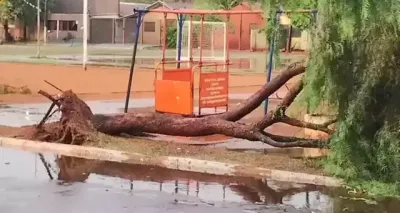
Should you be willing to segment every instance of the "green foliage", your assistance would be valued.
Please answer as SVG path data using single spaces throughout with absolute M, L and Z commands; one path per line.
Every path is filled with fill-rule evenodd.
M 195 8 L 203 9 L 218 10 L 228 10 L 233 8 L 242 3 L 242 0 L 197 0 L 194 2 Z M 221 17 L 213 15 L 209 15 L 205 16 L 205 21 L 214 22 L 221 22 L 225 21 Z M 202 18 L 199 16 L 194 16 L 194 20 L 199 20 Z
M 400 89 L 400 36 L 400 2 L 396 0 L 381 1 L 377 0 L 356 0 L 352 1 L 330 0 L 319 0 L 319 6 L 318 25 L 306 75 L 307 85 L 304 92 L 308 97 L 307 101 L 310 111 L 314 110 L 322 103 L 326 102 L 337 111 L 339 122 L 337 130 L 330 143 L 332 151 L 327 167 L 332 173 L 348 180 L 373 181 L 384 183 L 391 183 L 398 186 L 400 182 L 400 99 L 397 94 Z
M 251 2 L 256 3 L 261 3 L 266 17 L 269 17 L 269 21 L 268 26 L 273 28 L 277 24 L 274 21 L 273 17 L 275 18 L 276 11 L 279 9 L 283 9 L 285 11 L 291 10 L 308 9 L 315 9 L 317 6 L 318 0 L 286 0 L 282 1 L 278 0 L 251 0 Z M 294 13 L 289 15 L 293 26 L 302 30 L 311 28 L 313 24 L 312 14 L 306 14 Z M 268 32 L 272 29 L 269 29 Z
M 242 3 L 242 0 L 197 0 L 194 2 L 196 8 L 207 9 L 224 10 L 228 10 Z
M 176 48 L 177 42 L 177 28 L 175 27 L 169 27 L 167 30 L 167 48 Z
M 0 20 L 2 23 L 6 21 L 7 20 L 14 19 L 12 18 L 16 17 L 19 12 L 19 10 L 16 10 L 15 3 L 14 1 L 10 0 L 3 0 L 0 4 Z
M 377 199 L 388 197 L 394 197 L 399 198 L 400 184 L 398 183 L 386 183 L 375 181 L 350 181 L 349 183 L 350 187 L 348 187 L 349 194 L 350 193 L 358 196 L 369 197 Z
M 37 1 L 35 0 L 3 0 L 0 4 L 0 21 L 5 22 L 3 21 L 10 20 L 19 19 L 25 21 L 27 25 L 28 24 L 33 24 L 36 19 L 36 15 L 37 11 L 36 9 Z M 55 0 L 41 0 L 40 3 L 40 8 L 43 13 L 44 9 L 46 3 L 48 11 L 52 11 L 51 10 L 54 6 Z

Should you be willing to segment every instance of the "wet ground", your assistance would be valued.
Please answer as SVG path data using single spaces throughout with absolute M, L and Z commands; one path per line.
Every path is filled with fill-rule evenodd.
M 135 165 L 128 165 L 106 162 L 100 162 L 53 155 L 44 156 L 46 163 L 36 154 L 8 149 L 0 148 L 0 212 L 14 213 L 31 212 L 45 213 L 50 212 L 70 213 L 93 212 L 99 213 L 106 212 L 143 212 L 147 213 L 160 212 L 255 212 L 278 213 L 324 212 L 328 213 L 361 212 L 374 213 L 379 212 L 397 213 L 400 206 L 400 202 L 395 200 L 386 200 L 379 203 L 368 202 L 343 198 L 339 195 L 315 186 L 299 185 L 244 178 L 222 177 Z M 9 105 L 0 107 L 0 125 L 17 126 L 35 124 L 39 122 L 50 104 L 25 104 L 23 105 Z M 93 112 L 103 114 L 120 112 L 123 102 L 109 101 L 87 101 Z M 130 106 L 140 108 L 153 106 L 153 99 L 143 99 L 141 100 L 132 100 Z M 245 98 L 246 94 L 239 96 L 233 98 Z M 59 119 L 55 115 L 54 120 Z
M 44 155 L 42 159 L 38 154 L 8 149 L 0 148 L 0 212 L 13 213 L 23 213 L 27 212 L 50 213 L 54 212 L 67 213 L 93 212 L 100 213 L 112 212 L 119 213 L 125 212 L 150 213 L 162 212 L 181 213 L 187 212 L 192 213 L 198 212 L 261 213 L 355 213 L 397 213 L 400 206 L 400 202 L 395 200 L 386 200 L 378 203 L 362 200 L 351 200 L 340 196 L 339 192 L 310 185 L 303 185 L 248 178 L 218 176 L 178 171 L 140 165 L 131 165 L 97 161 L 54 155 Z
M 36 103 L 32 104 L 17 104 L 3 105 L 0 109 L 0 125 L 16 127 L 27 125 L 31 125 L 38 124 L 45 114 L 50 104 L 48 103 Z M 211 137 L 195 139 L 181 138 L 173 138 L 179 143 L 204 144 L 205 142 L 211 145 L 212 144 L 218 147 L 225 147 L 239 149 L 257 149 L 272 148 L 271 146 L 261 143 L 253 142 L 249 142 L 245 140 L 237 139 L 228 139 L 225 137 Z M 103 114 L 120 113 L 124 105 L 124 101 L 86 101 L 86 102 L 94 113 L 99 114 Z M 130 102 L 130 107 L 135 108 L 149 108 L 154 106 L 154 99 L 132 99 Z M 230 99 L 244 99 L 246 98 L 251 94 L 230 94 Z M 154 138 L 154 140 L 164 140 L 169 141 L 172 139 L 161 136 Z M 49 121 L 55 121 L 59 119 L 59 114 L 56 113 Z M 214 113 L 214 109 L 209 109 L 210 113 Z M 207 113 L 206 108 L 202 113 Z M 194 111 L 198 111 L 196 107 Z
M 330 206 L 329 197 L 321 192 L 315 186 L 297 185 L 244 178 L 221 177 L 196 173 L 190 173 L 137 165 L 128 165 L 106 162 L 93 161 L 68 157 L 49 155 L 44 155 L 44 161 L 36 154 L 13 150 L 0 148 L 0 212 L 14 213 L 31 212 L 39 212 L 43 213 L 52 212 L 68 213 L 77 212 L 160 212 L 287 212 L 311 212 L 310 208 L 315 212 L 323 212 Z M 49 166 L 47 171 L 45 165 Z

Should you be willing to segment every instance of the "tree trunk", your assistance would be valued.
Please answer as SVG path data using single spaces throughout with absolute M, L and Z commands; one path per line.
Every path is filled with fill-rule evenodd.
M 202 136 L 220 134 L 232 137 L 246 139 L 250 141 L 260 141 L 276 147 L 292 147 L 296 146 L 305 147 L 319 147 L 325 145 L 327 141 L 319 140 L 313 140 L 275 135 L 265 132 L 264 129 L 275 123 L 282 122 L 294 126 L 314 129 L 331 134 L 333 131 L 327 128 L 328 124 L 316 125 L 294 119 L 285 115 L 286 110 L 302 90 L 304 84 L 301 80 L 291 89 L 276 108 L 256 122 L 252 124 L 243 124 L 236 122 L 248 114 L 261 105 L 263 101 L 277 90 L 293 77 L 305 72 L 305 67 L 296 63 L 290 66 L 279 75 L 267 84 L 262 87 L 253 95 L 237 107 L 223 114 L 203 117 L 191 118 L 175 115 L 155 113 L 132 113 L 105 115 L 93 115 L 89 107 L 71 91 L 65 91 L 57 100 L 41 90 L 40 93 L 44 95 L 54 102 L 53 106 L 57 105 L 62 113 L 61 122 L 44 125 L 44 122 L 50 113 L 52 106 L 49 110 L 43 121 L 38 126 L 34 138 L 39 140 L 54 141 L 73 144 L 81 144 L 88 140 L 92 140 L 96 132 L 117 136 L 122 134 L 153 133 L 178 136 Z
M 8 41 L 9 37 L 9 29 L 8 20 L 6 20 L 8 19 L 4 20 L 3 25 L 4 35 L 5 41 Z
M 23 41 L 27 41 L 28 40 L 27 35 L 27 23 L 25 19 L 23 22 Z

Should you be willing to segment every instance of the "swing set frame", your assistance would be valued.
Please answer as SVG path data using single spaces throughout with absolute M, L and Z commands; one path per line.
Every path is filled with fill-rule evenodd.
M 228 33 L 225 34 L 226 38 L 225 51 L 225 61 L 221 62 L 203 60 L 203 51 L 202 44 L 204 37 L 204 28 L 205 16 L 210 15 L 215 15 L 225 17 L 225 22 L 229 24 L 231 15 L 257 14 L 263 14 L 263 11 L 249 10 L 236 11 L 224 10 L 201 10 L 183 9 L 179 10 L 163 9 L 133 9 L 136 16 L 136 33 L 133 51 L 127 90 L 124 112 L 127 113 L 128 109 L 133 77 L 140 31 L 144 16 L 148 13 L 161 13 L 164 15 L 163 22 L 162 57 L 160 63 L 157 64 L 154 71 L 155 75 L 154 81 L 155 91 L 155 112 L 177 114 L 194 117 L 204 115 L 202 109 L 211 108 L 215 109 L 214 113 L 222 113 L 228 110 L 229 80 L 229 64 L 230 66 Z M 200 33 L 199 56 L 198 60 L 193 60 L 193 48 L 189 47 L 189 60 L 181 60 L 182 54 L 182 40 L 184 19 L 189 15 L 189 29 L 193 29 L 192 26 L 194 16 L 200 16 Z M 178 25 L 178 32 L 177 55 L 176 61 L 166 61 L 167 37 L 167 18 L 168 14 L 173 14 L 177 15 Z M 267 64 L 267 83 L 271 80 L 273 52 L 275 47 L 275 38 L 271 42 L 270 54 L 268 56 L 270 63 Z M 279 15 L 286 13 L 310 13 L 315 14 L 317 10 L 302 10 L 288 11 L 278 10 L 275 18 L 279 23 Z M 195 114 L 194 105 L 194 96 L 195 80 L 198 75 L 198 112 Z M 265 102 L 265 111 L 268 111 L 268 97 Z M 189 32 L 190 41 L 193 39 L 192 32 Z M 226 110 L 218 112 L 217 108 L 223 108 Z M 182 64 L 187 64 L 187 67 L 182 68 Z M 174 68 L 170 68 L 172 64 Z M 161 74 L 158 73 L 161 69 Z

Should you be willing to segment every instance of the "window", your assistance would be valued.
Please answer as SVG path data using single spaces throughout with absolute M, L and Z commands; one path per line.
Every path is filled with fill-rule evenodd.
M 155 22 L 144 22 L 144 32 L 155 32 Z
M 48 20 L 47 27 L 48 25 L 48 30 L 52 30 L 53 31 L 57 30 L 57 21 L 55 20 Z
M 62 22 L 60 19 L 60 31 L 77 31 L 78 28 L 77 23 L 76 21 L 66 21 L 62 20 Z

